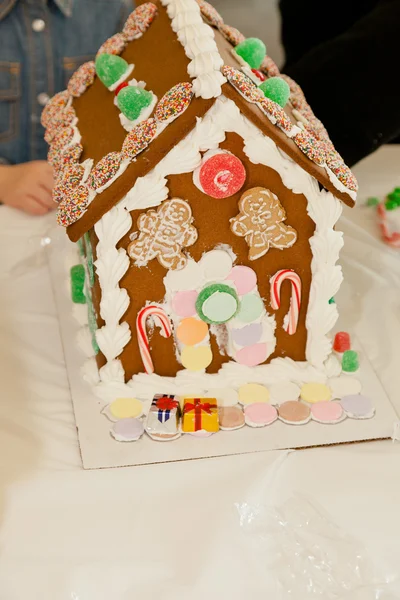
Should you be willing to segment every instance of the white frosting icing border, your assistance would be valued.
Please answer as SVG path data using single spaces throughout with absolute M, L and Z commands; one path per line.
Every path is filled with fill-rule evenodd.
M 167 12 L 171 20 L 171 27 L 177 35 L 179 42 L 183 45 L 186 54 L 191 60 L 188 66 L 188 74 L 193 80 L 193 90 L 196 96 L 208 99 L 220 96 L 222 92 L 221 87 L 226 81 L 220 70 L 224 63 L 219 53 L 214 37 L 213 29 L 203 21 L 199 6 L 195 0 L 161 0 L 162 4 L 167 7 Z
M 108 362 L 100 371 L 101 383 L 95 391 L 102 397 L 129 391 L 141 396 L 159 392 L 172 393 L 230 387 L 249 382 L 269 384 L 281 381 L 304 382 L 325 382 L 335 367 L 330 359 L 331 342 L 327 335 L 334 325 L 338 316 L 336 305 L 328 302 L 339 290 L 342 279 L 341 267 L 336 264 L 343 241 L 341 233 L 332 229 L 342 213 L 342 203 L 329 192 L 320 189 L 317 181 L 277 147 L 273 140 L 267 137 L 242 114 L 234 102 L 221 96 L 202 119 L 198 119 L 195 128 L 165 156 L 151 172 L 137 180 L 130 192 L 96 224 L 95 228 L 98 239 L 96 268 L 102 292 L 100 311 L 105 324 L 96 334 L 97 341 Z M 130 263 L 125 250 L 116 248 L 119 241 L 129 230 L 132 222 L 129 211 L 159 206 L 168 196 L 167 175 L 192 172 L 199 166 L 202 156 L 199 152 L 217 148 L 225 138 L 226 132 L 236 132 L 244 141 L 244 150 L 251 162 L 268 166 L 278 172 L 285 186 L 296 194 L 304 194 L 307 200 L 307 210 L 316 227 L 310 242 L 313 257 L 311 265 L 312 279 L 306 323 L 308 331 L 306 354 L 307 362 L 296 362 L 288 358 L 274 360 L 269 364 L 250 368 L 233 362 L 224 364 L 219 374 L 193 373 L 183 370 L 174 378 L 143 374 L 136 375 L 129 384 L 124 384 L 124 371 L 118 357 L 130 339 L 130 331 L 127 322 L 120 322 L 129 304 L 128 293 L 118 286 Z

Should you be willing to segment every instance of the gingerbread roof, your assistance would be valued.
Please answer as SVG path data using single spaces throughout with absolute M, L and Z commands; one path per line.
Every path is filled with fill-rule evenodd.
M 77 241 L 87 231 L 132 188 L 137 178 L 146 175 L 181 140 L 194 128 L 197 118 L 204 116 L 221 94 L 234 101 L 244 115 L 302 168 L 318 180 L 320 184 L 349 206 L 354 206 L 357 185 L 353 175 L 335 150 L 323 126 L 313 114 L 298 86 L 287 77 L 292 96 L 284 109 L 264 96 L 256 84 L 243 73 L 242 67 L 232 51 L 235 45 L 245 38 L 237 31 L 223 23 L 222 17 L 207 3 L 199 0 L 163 0 L 141 4 L 133 13 L 128 24 L 133 34 L 116 36 L 101 51 L 118 54 L 134 67 L 131 77 L 146 83 L 146 89 L 151 91 L 160 99 L 177 84 L 189 82 L 193 95 L 186 109 L 173 120 L 162 122 L 162 111 L 155 112 L 149 120 L 136 126 L 139 137 L 132 130 L 129 134 L 137 153 L 122 156 L 124 169 L 119 168 L 121 157 L 115 167 L 111 185 L 107 186 L 97 172 L 97 193 L 95 166 L 105 155 L 121 152 L 128 133 L 121 125 L 118 108 L 114 104 L 114 93 L 95 76 L 93 63 L 87 63 L 70 83 L 67 91 L 59 94 L 44 113 L 42 118 L 50 144 L 49 157 L 58 172 L 58 193 L 69 187 L 62 178 L 66 163 L 72 176 L 80 177 L 91 168 L 88 187 L 81 184 L 72 199 L 67 197 L 61 210 L 72 206 L 73 217 L 66 221 L 68 235 L 72 241 Z M 279 69 L 268 55 L 259 69 L 268 77 L 280 75 Z M 211 53 L 214 39 L 217 47 Z M 77 143 L 80 134 L 82 148 Z M 205 40 L 204 51 L 200 43 Z M 183 92 L 189 88 L 181 85 Z

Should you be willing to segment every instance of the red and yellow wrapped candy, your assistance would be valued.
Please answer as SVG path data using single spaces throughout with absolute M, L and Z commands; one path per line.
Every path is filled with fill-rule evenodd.
M 219 432 L 219 423 L 217 403 L 216 398 L 185 398 L 184 401 L 182 427 L 182 431 L 186 433 L 192 433 L 200 431 L 206 431 L 210 433 Z

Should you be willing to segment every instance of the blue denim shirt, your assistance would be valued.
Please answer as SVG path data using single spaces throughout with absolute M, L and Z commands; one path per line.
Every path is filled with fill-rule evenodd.
M 123 22 L 134 7 L 134 0 L 0 0 L 0 163 L 16 163 L 46 158 L 47 146 L 43 139 L 44 131 L 40 123 L 40 114 L 48 98 L 65 88 L 72 73 L 84 62 L 93 58 L 101 44 L 122 27 Z

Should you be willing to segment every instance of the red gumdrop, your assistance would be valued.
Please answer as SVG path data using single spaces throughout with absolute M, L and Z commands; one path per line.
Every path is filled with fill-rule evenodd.
M 230 197 L 236 193 L 243 187 L 246 177 L 246 172 L 241 160 L 229 152 L 224 151 L 209 157 L 202 164 L 199 169 L 199 182 L 204 193 L 211 197 L 219 199 Z
M 335 336 L 333 345 L 333 349 L 337 352 L 339 353 L 343 353 L 351 349 L 351 342 L 350 335 L 346 332 L 338 332 Z

